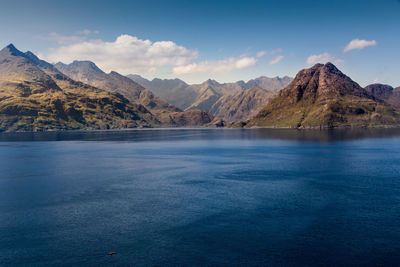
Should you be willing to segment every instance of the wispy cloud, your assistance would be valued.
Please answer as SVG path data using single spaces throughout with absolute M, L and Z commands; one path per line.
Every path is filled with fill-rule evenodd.
M 229 71 L 247 68 L 256 65 L 257 61 L 254 57 L 240 57 L 238 58 L 233 57 L 218 61 L 204 61 L 197 63 L 193 63 L 181 66 L 177 66 L 173 68 L 173 73 L 177 75 L 186 74 L 199 73 L 203 72 L 210 73 L 229 72 Z
M 271 55 L 282 52 L 283 50 L 280 48 L 276 48 L 278 49 L 270 50 L 268 51 L 264 50 L 257 52 L 256 57 L 259 58 L 267 55 Z
M 76 34 L 81 35 L 86 35 L 95 34 L 99 34 L 99 31 L 97 30 L 93 30 L 93 31 L 88 29 L 84 29 L 84 30 L 77 31 Z
M 62 35 L 55 32 L 51 32 L 46 36 L 41 38 L 54 42 L 60 45 L 65 45 L 82 42 L 86 40 L 86 36 L 70 35 L 71 36 L 66 35 Z
M 344 51 L 345 53 L 350 51 L 353 50 L 361 50 L 369 46 L 376 46 L 377 44 L 376 40 L 372 40 L 368 41 L 369 40 L 352 39 L 349 44 L 344 48 Z
M 276 64 L 283 60 L 284 58 L 284 56 L 280 55 L 282 56 L 278 56 L 269 61 L 270 66 L 271 65 Z
M 99 30 L 93 30 L 86 29 L 82 30 L 76 31 L 74 35 L 65 35 L 54 32 L 49 33 L 47 36 L 40 36 L 40 38 L 54 42 L 60 45 L 68 45 L 81 42 L 87 40 L 89 35 L 99 34 Z
M 101 40 L 81 40 L 76 43 L 65 45 L 49 50 L 49 52 L 40 56 L 51 62 L 56 62 L 60 61 L 68 64 L 74 60 L 89 60 L 95 62 L 99 67 L 108 72 L 112 70 L 120 72 L 124 74 L 133 73 L 143 73 L 154 72 L 158 67 L 165 66 L 180 66 L 188 64 L 200 55 L 197 50 L 188 49 L 171 41 L 163 41 L 153 42 L 149 40 L 145 40 L 129 35 L 120 35 L 115 41 L 109 42 Z
M 307 64 L 312 65 L 319 63 L 326 64 L 324 63 L 330 62 L 334 64 L 340 64 L 344 62 L 342 59 L 337 58 L 333 56 L 328 53 L 321 53 L 323 54 L 313 55 L 309 56 L 306 61 Z

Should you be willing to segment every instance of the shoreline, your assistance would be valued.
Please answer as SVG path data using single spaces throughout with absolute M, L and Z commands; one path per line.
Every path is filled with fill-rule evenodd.
M 384 125 L 377 126 L 347 126 L 325 127 L 286 127 L 264 126 L 240 127 L 208 127 L 204 126 L 192 127 L 148 127 L 126 128 L 100 129 L 62 129 L 54 130 L 32 131 L 1 131 L 0 134 L 32 133 L 54 133 L 77 132 L 110 132 L 114 131 L 118 132 L 131 131 L 146 131 L 169 130 L 240 130 L 267 129 L 304 131 L 311 130 L 315 131 L 318 130 L 322 131 L 331 130 L 358 130 L 365 129 L 363 130 L 374 129 L 400 129 L 400 125 L 396 126 Z

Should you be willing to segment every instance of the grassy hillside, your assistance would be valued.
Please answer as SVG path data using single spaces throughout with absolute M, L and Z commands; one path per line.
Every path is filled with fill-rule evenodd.
M 37 131 L 67 129 L 98 129 L 157 126 L 161 123 L 142 105 L 132 104 L 120 94 L 110 93 L 88 85 L 73 80 L 60 72 L 50 64 L 40 60 L 30 52 L 24 53 L 17 50 L 12 44 L 0 51 L 0 131 Z

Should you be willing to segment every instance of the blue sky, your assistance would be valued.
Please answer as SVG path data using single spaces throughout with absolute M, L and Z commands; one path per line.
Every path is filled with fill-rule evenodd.
M 250 79 L 260 76 L 294 76 L 300 69 L 311 66 L 314 62 L 330 60 L 337 64 L 340 69 L 363 86 L 376 81 L 400 87 L 400 1 L 396 0 L 354 0 L 256 1 L 85 1 L 47 1 L 43 0 L 29 1 L 1 1 L 0 27 L 1 47 L 13 42 L 22 51 L 30 50 L 49 61 L 54 62 L 59 60 L 68 63 L 74 59 L 93 61 L 106 71 L 115 70 L 123 74 L 138 73 L 148 78 L 159 77 L 166 78 L 177 77 L 191 83 L 211 78 L 224 82 Z

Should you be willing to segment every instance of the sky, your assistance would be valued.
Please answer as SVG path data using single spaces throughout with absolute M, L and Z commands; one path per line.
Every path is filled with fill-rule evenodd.
M 116 71 L 122 74 L 138 74 L 148 78 L 179 78 L 189 83 L 199 83 L 210 78 L 222 82 L 244 81 L 261 76 L 295 76 L 298 71 L 318 63 L 331 62 L 362 86 L 377 82 L 400 87 L 400 0 L 344 0 L 260 1 L 254 0 L 242 1 L 230 0 L 174 1 L 141 1 L 71 0 L 67 1 L 49 0 L 24 1 L 20 0 L 0 0 L 0 47 L 13 43 L 21 51 L 32 51 L 41 58 L 53 63 L 60 61 L 66 63 L 76 60 L 91 60 L 106 72 Z

